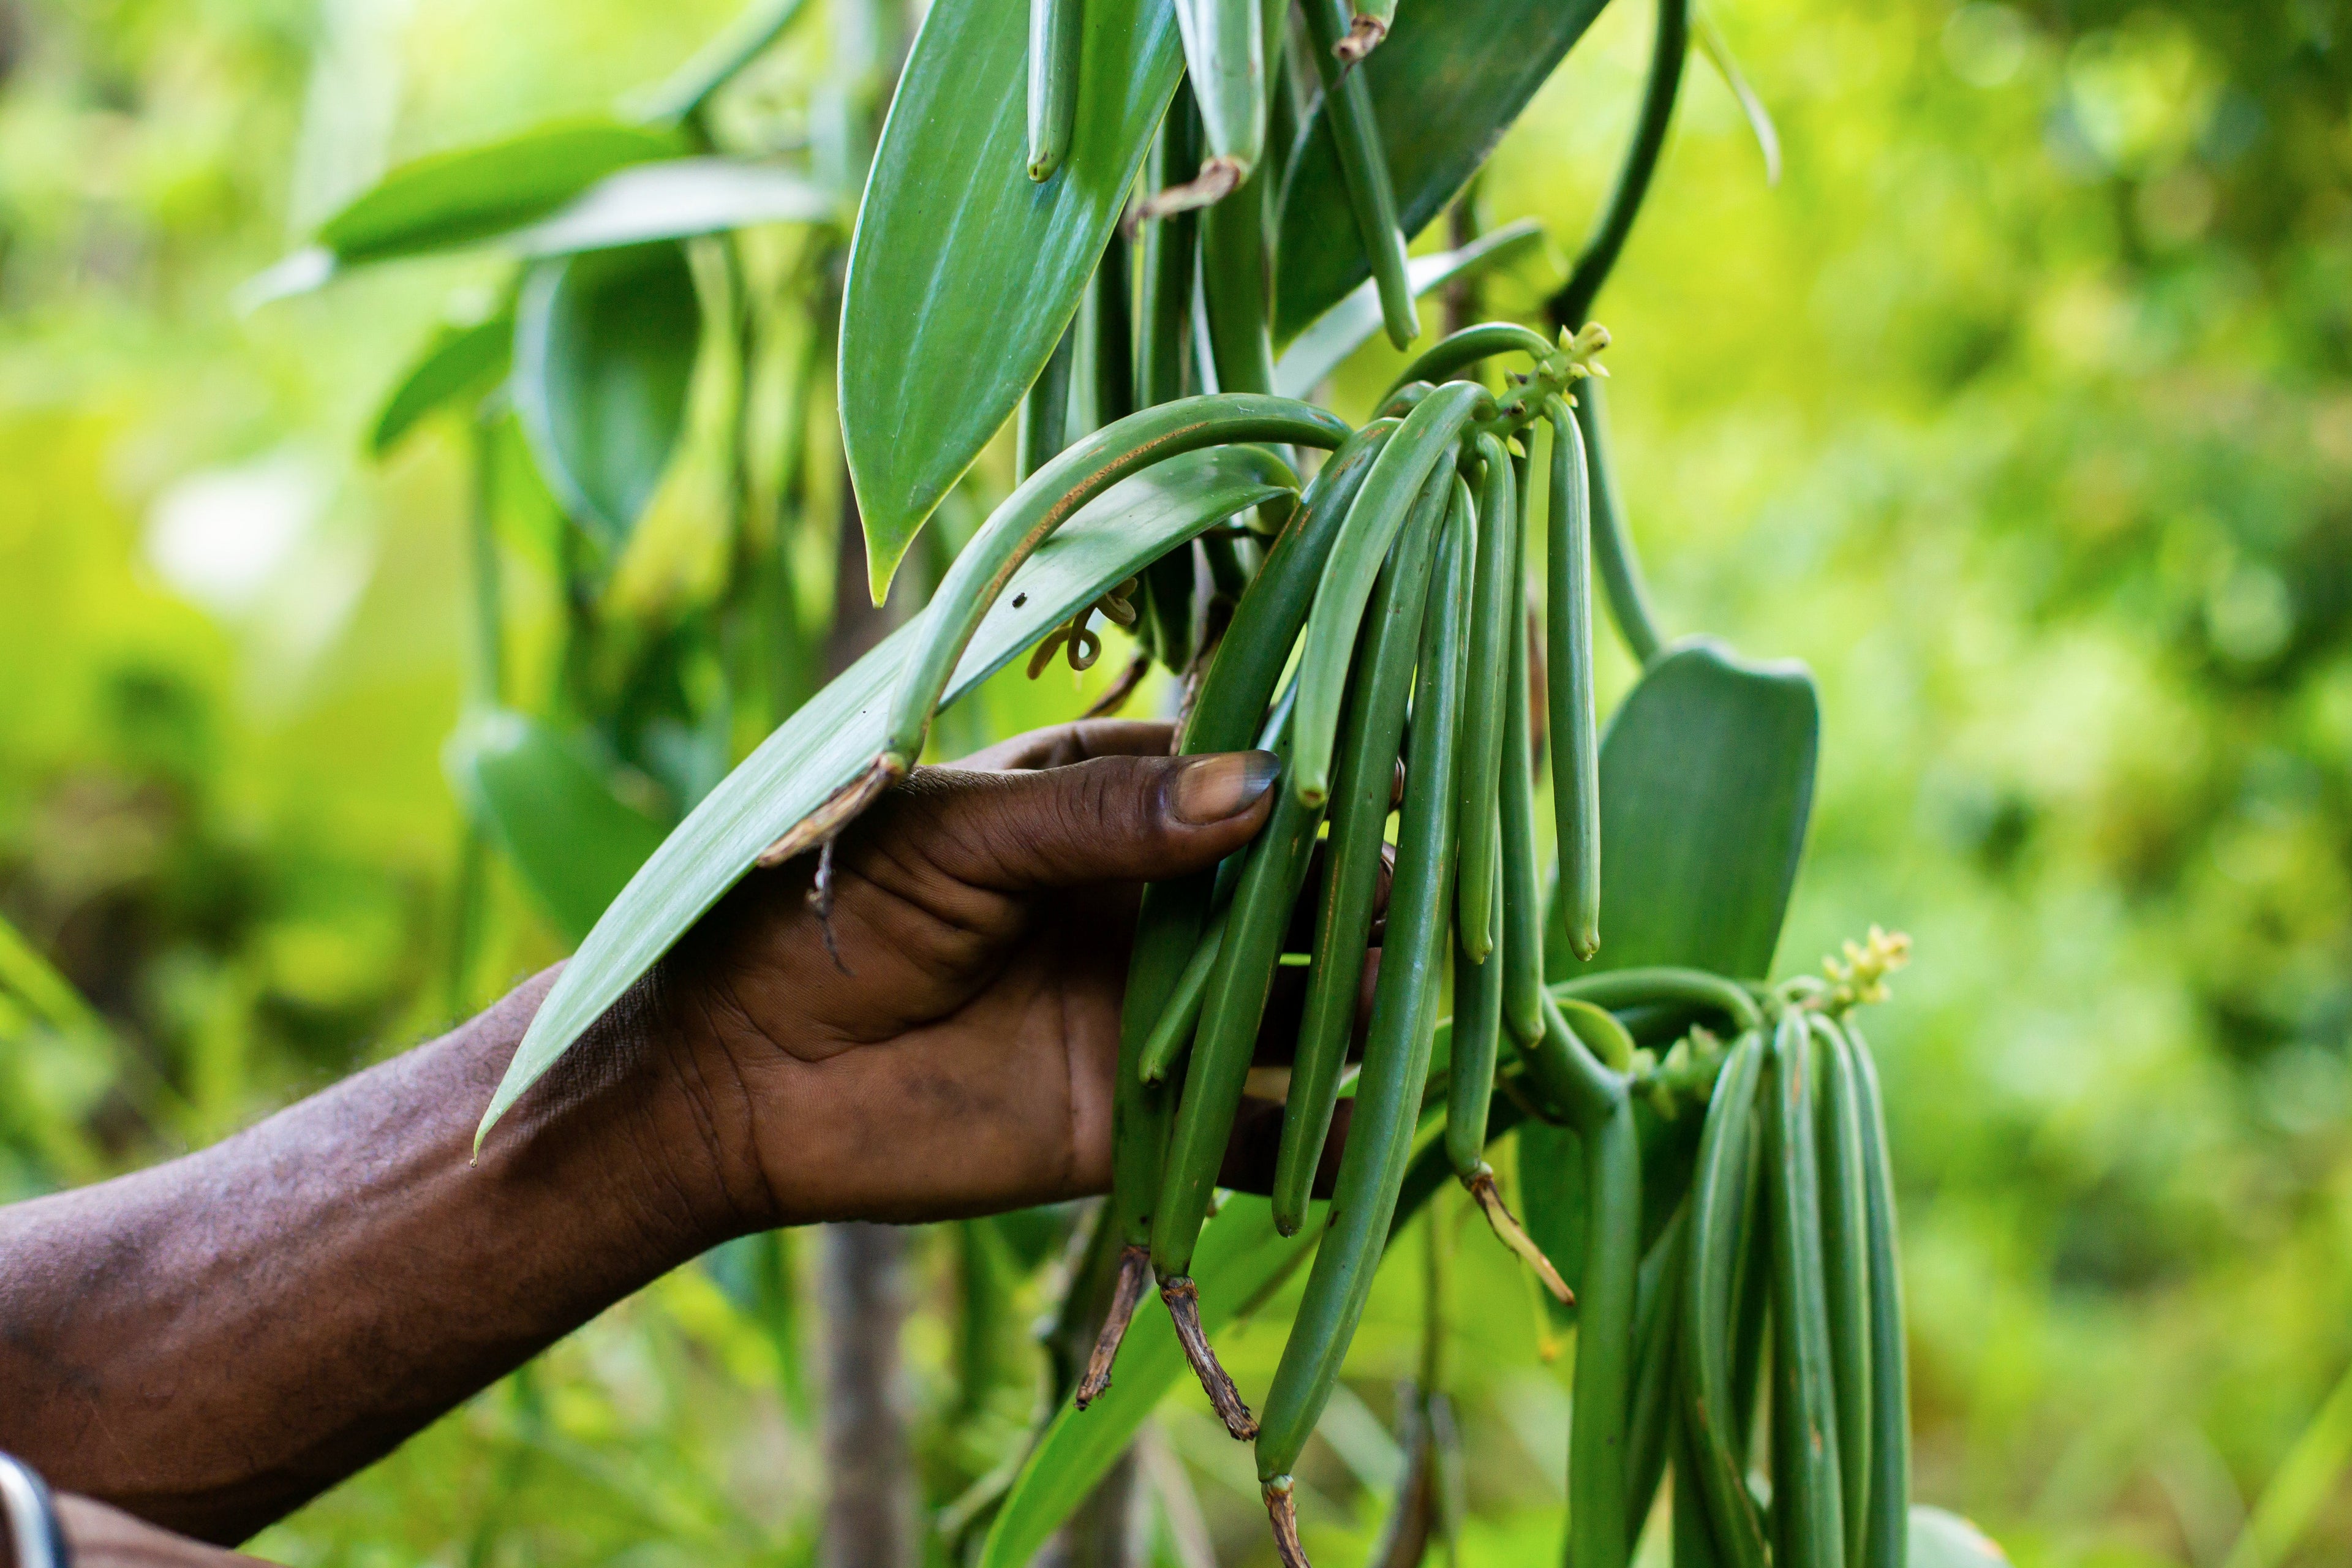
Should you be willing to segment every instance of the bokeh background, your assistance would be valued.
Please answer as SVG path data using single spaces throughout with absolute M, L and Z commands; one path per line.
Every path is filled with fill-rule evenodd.
M 2024 1564 L 2321 1564 L 2352 1549 L 2352 11 L 2323 0 L 2136 5 L 1721 0 L 1713 13 L 1779 123 L 1787 171 L 1776 188 L 1724 83 L 1695 61 L 1658 188 L 1602 300 L 1622 480 L 1666 622 L 1814 668 L 1825 706 L 1822 791 L 1780 968 L 1796 970 L 1874 921 L 1914 934 L 1918 961 L 1875 1018 L 1905 1208 L 1921 1497 L 1974 1515 Z M 478 258 L 383 269 L 244 313 L 233 292 L 394 162 L 610 103 L 687 57 L 730 15 L 725 0 L 11 0 L 0 5 L 0 912 L 93 1009 L 0 988 L 0 1198 L 83 1182 L 204 1143 L 438 1028 L 564 951 L 563 938 L 494 858 L 470 951 L 455 949 L 466 827 L 440 761 L 466 683 L 467 446 L 454 421 L 429 426 L 381 464 L 363 451 L 379 401 L 448 304 L 503 276 Z M 805 1310 L 756 1270 L 807 1268 L 790 1245 L 680 1270 L 254 1543 L 291 1564 L 807 1561 L 819 1495 Z M 1557 1552 L 1570 1363 L 1500 1252 L 1463 1232 L 1450 1347 L 1470 1468 L 1464 1563 L 1523 1563 Z M 1555 256 L 1492 286 L 1496 309 L 1529 305 L 1604 196 L 1645 63 L 1648 8 L 1619 0 L 1496 153 L 1479 194 L 1486 218 L 1540 217 Z M 978 1402 L 959 1327 L 957 1238 L 915 1237 L 908 1398 L 930 1504 L 944 1504 L 1017 1443 L 1036 1372 L 1019 1326 L 987 1352 L 1006 1372 Z M 1390 1386 L 1416 1358 L 1421 1288 L 1411 1251 L 1392 1262 L 1309 1468 L 1326 1552 L 1361 1554 L 1393 1479 Z M 1189 1386 L 1171 1397 L 1152 1447 L 1160 1562 L 1269 1562 L 1248 1468 Z M 782 151 L 836 42 L 817 24 L 760 68 Z M 1085 694 L 1013 673 L 988 691 L 975 733 L 1073 716 Z M 830 605 L 835 506 L 812 500 L 799 593 Z M 520 644 L 549 641 L 528 549 L 508 542 Z M 1278 1305 L 1230 1347 L 1244 1386 L 1263 1383 L 1282 1339 Z M 1396 363 L 1376 345 L 1340 376 L 1340 404 L 1364 399 Z M 2283 1552 L 2242 1533 L 2267 1496 Z M 971 483 L 982 501 L 1006 479 L 1000 450 Z

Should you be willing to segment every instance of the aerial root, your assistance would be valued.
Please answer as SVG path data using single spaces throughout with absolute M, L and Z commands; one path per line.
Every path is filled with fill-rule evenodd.
M 1231 1436 L 1240 1441 L 1254 1441 L 1258 1432 L 1258 1424 L 1239 1394 L 1235 1384 L 1218 1361 L 1202 1327 L 1198 1306 L 1198 1292 L 1192 1279 L 1179 1277 L 1162 1282 L 1160 1294 L 1169 1310 L 1182 1348 L 1211 1403 Z
M 1549 1290 L 1563 1304 L 1574 1304 L 1575 1297 L 1554 1266 L 1502 1201 L 1492 1169 L 1482 1164 L 1475 1173 L 1465 1179 L 1465 1184 L 1475 1199 L 1497 1237 L 1533 1269 Z
M 1113 1363 L 1136 1310 L 1151 1279 L 1149 1247 L 1129 1244 L 1121 1251 L 1115 1288 L 1104 1325 L 1090 1353 L 1087 1370 L 1074 1394 L 1076 1407 L 1082 1410 L 1109 1388 Z

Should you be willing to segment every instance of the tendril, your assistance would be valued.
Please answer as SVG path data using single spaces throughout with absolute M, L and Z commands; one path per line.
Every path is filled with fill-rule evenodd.
M 1103 650 L 1100 637 L 1087 623 L 1097 611 L 1112 623 L 1130 629 L 1138 621 L 1140 612 L 1131 600 L 1139 584 L 1139 577 L 1131 576 L 1108 590 L 1101 598 L 1079 609 L 1069 620 L 1055 627 L 1034 649 L 1026 668 L 1027 679 L 1037 679 L 1049 666 L 1056 653 L 1066 651 L 1072 670 L 1082 672 L 1095 665 Z

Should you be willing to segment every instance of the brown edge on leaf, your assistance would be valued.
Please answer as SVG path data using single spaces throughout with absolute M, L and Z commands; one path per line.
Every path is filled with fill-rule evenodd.
M 1574 1305 L 1575 1296 L 1550 1261 L 1503 1202 L 1492 1169 L 1483 1164 L 1463 1183 L 1478 1204 L 1498 1239 L 1533 1269 L 1548 1289 L 1563 1304 Z
M 833 793 L 820 805 L 761 851 L 753 863 L 761 868 L 772 868 L 803 853 L 826 846 L 907 771 L 903 763 L 887 752 L 877 756 L 859 776 Z
M 1268 1512 L 1279 1560 L 1284 1568 L 1312 1568 L 1300 1539 L 1292 1479 L 1286 1474 L 1263 1482 L 1262 1494 Z
M 1212 1404 L 1231 1436 L 1238 1441 L 1253 1441 L 1258 1434 L 1258 1423 L 1242 1399 L 1234 1382 L 1218 1361 L 1205 1333 L 1199 1312 L 1197 1287 L 1192 1278 L 1180 1276 L 1162 1282 L 1160 1291 L 1185 1353 Z
M 1333 45 L 1332 54 L 1345 66 L 1352 66 L 1360 62 L 1383 41 L 1389 30 L 1388 24 L 1372 16 L 1359 14 L 1353 16 L 1349 33 Z
M 1113 1295 L 1103 1326 L 1091 1352 L 1085 1374 L 1076 1389 L 1074 1405 L 1081 1412 L 1110 1387 L 1113 1363 L 1141 1298 L 1151 1282 L 1149 1247 L 1131 1244 L 1122 1247 Z

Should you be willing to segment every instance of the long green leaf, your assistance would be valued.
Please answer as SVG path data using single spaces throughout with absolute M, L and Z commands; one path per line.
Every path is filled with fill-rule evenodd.
M 726 778 L 668 837 L 597 923 L 535 1016 L 482 1123 L 484 1131 L 752 866 L 760 853 L 866 767 L 884 743 L 890 700 L 901 668 L 922 637 L 920 616 L 887 638 L 803 706 Z M 1038 549 L 1013 577 L 968 647 L 942 702 L 952 702 L 1115 584 L 1217 521 L 1287 493 L 1280 461 L 1256 447 L 1221 447 L 1179 456 L 1121 482 L 1084 508 Z
M 499 709 L 471 714 L 450 739 L 444 764 L 461 798 L 510 860 L 520 878 L 567 940 L 579 942 L 663 838 L 662 825 L 616 795 L 600 770 L 565 737 L 525 715 Z
M 1599 972 L 1657 964 L 1702 968 L 1730 976 L 1762 976 L 1769 972 L 1808 826 L 1818 744 L 1818 702 L 1810 676 L 1799 665 L 1745 662 L 1717 643 L 1692 639 L 1653 663 L 1612 717 L 1601 748 L 1603 945 L 1591 963 L 1574 961 L 1557 920 L 1547 923 L 1546 976 L 1552 983 Z M 1566 1129 L 1533 1122 L 1521 1131 L 1520 1166 L 1528 1232 L 1554 1259 L 1582 1257 L 1586 1203 L 1579 1140 Z
M 608 175 L 545 218 L 497 237 L 500 247 L 528 257 L 546 257 L 721 232 L 764 223 L 843 221 L 846 216 L 834 196 L 814 182 L 787 168 L 734 158 L 699 157 L 666 160 L 624 169 Z
M 1570 47 L 1580 37 L 1607 0 L 1446 0 L 1401 6 L 1392 33 L 1356 70 L 1364 72 L 1390 162 L 1401 226 L 1408 240 L 1434 218 L 1474 174 Z M 1281 259 L 1274 324 L 1277 342 L 1296 335 L 1370 274 L 1357 230 L 1331 130 L 1319 105 L 1303 127 L 1283 194 L 1277 252 Z
M 1117 1460 L 1167 1392 L 1188 1373 L 1188 1366 L 1168 1315 L 1149 1306 L 1135 1318 L 1121 1346 L 1110 1387 L 1082 1413 L 1065 1402 L 1025 1459 L 983 1543 L 977 1568 L 1024 1568 Z M 1204 1230 L 1192 1258 L 1203 1326 L 1212 1334 L 1253 1310 L 1308 1257 L 1321 1230 L 1319 1203 L 1297 1236 L 1286 1238 L 1276 1231 L 1266 1198 L 1234 1194 Z
M 1275 389 L 1278 395 L 1304 399 L 1383 325 L 1377 286 L 1368 279 L 1315 321 L 1284 352 L 1275 368 Z M 1523 219 L 1496 230 L 1456 250 L 1412 258 L 1408 265 L 1408 280 L 1416 298 L 1425 296 L 1458 279 L 1474 279 L 1540 248 L 1543 230 L 1534 219 Z
M 380 458 L 387 455 L 421 420 L 452 401 L 486 393 L 507 374 L 510 361 L 515 320 L 509 310 L 467 327 L 445 327 L 437 332 L 383 403 L 369 438 L 370 455 Z
M 543 125 L 504 141 L 436 154 L 395 169 L 385 179 L 327 221 L 314 243 L 290 254 L 238 287 L 233 297 L 238 309 L 247 310 L 324 286 L 346 267 L 477 244 L 545 217 L 605 176 L 630 164 L 673 157 L 685 150 L 679 137 L 668 130 L 589 120 Z
M 526 258 L 541 258 L 719 232 L 761 224 L 783 222 L 845 222 L 846 216 L 836 197 L 796 173 L 778 166 L 734 158 L 667 156 L 676 146 L 663 141 L 638 161 L 563 188 L 554 203 L 520 197 L 502 206 L 484 201 L 484 210 L 463 222 L 422 226 L 388 248 L 348 254 L 327 245 L 313 245 L 289 256 L 239 289 L 237 299 L 247 308 L 317 289 L 352 265 L 478 246 L 492 246 Z
M 1040 184 L 1026 177 L 1026 6 L 997 0 L 937 0 L 916 39 L 880 140 L 852 245 L 842 321 L 840 407 L 877 601 L 930 511 L 1017 406 L 1074 315 L 1181 73 L 1181 59 L 1172 7 L 1148 0 L 1091 0 L 1086 5 L 1076 115 L 1068 152 L 1057 173 Z
M 683 152 L 679 139 L 666 131 L 599 120 L 546 124 L 501 141 L 436 154 L 400 166 L 320 226 L 315 239 L 347 265 L 443 248 L 494 235 L 546 215 L 618 168 Z
M 616 550 L 657 488 L 684 426 L 688 389 L 700 337 L 700 316 L 692 273 L 681 246 L 670 243 L 579 255 L 538 264 L 526 278 L 518 307 L 511 384 L 516 408 L 540 468 L 566 507 Z

